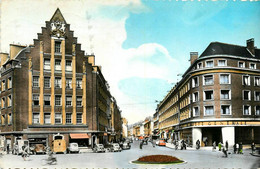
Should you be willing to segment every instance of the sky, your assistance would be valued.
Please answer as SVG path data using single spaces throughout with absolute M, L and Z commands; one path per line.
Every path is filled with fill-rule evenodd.
M 49 21 L 57 8 L 59 8 L 70 27 L 74 32 L 74 36 L 78 38 L 78 42 L 82 44 L 82 49 L 88 54 L 95 53 L 96 65 L 101 65 L 103 74 L 110 86 L 110 92 L 114 96 L 121 111 L 123 117 L 127 118 L 129 124 L 145 119 L 148 116 L 152 116 L 155 111 L 158 102 L 162 100 L 170 89 L 181 79 L 181 75 L 185 72 L 190 65 L 190 52 L 199 52 L 199 56 L 210 43 L 215 41 L 245 46 L 248 39 L 255 38 L 255 46 L 260 46 L 260 1 L 240 1 L 236 0 L 210 1 L 152 0 L 43 0 L 2 0 L 0 3 L 1 7 L 0 14 L 0 52 L 9 52 L 9 44 L 13 43 L 25 45 L 33 44 L 33 39 L 37 39 L 37 33 L 41 33 L 41 27 L 45 27 L 45 21 Z

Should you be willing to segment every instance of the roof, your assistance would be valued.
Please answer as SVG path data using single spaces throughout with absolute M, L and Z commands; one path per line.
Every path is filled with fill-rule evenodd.
M 249 58 L 253 58 L 260 59 L 260 49 L 255 48 L 255 57 L 251 54 L 247 48 L 248 47 L 243 46 L 233 45 L 234 44 L 229 44 L 218 42 L 211 42 L 207 48 L 205 50 L 200 56 L 200 58 L 202 58 L 206 56 L 215 55 L 229 55 L 242 57 Z

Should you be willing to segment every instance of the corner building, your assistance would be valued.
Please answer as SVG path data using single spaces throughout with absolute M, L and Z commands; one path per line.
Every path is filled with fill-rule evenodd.
M 212 42 L 198 58 L 198 52 L 191 52 L 190 57 L 191 65 L 183 75 L 181 81 L 174 86 L 164 99 L 160 102 L 154 115 L 154 119 L 159 119 L 159 124 L 158 128 L 162 137 L 167 138 L 187 140 L 188 144 L 195 146 L 196 140 L 200 139 L 202 146 L 212 145 L 214 141 L 222 143 L 228 141 L 231 147 L 235 143 L 242 142 L 243 144 L 260 143 L 260 50 L 254 46 L 254 39 L 249 39 L 246 46 L 241 46 L 217 42 Z
M 0 53 L 1 59 L 1 112 L 0 135 L 4 136 L 7 144 L 12 148 L 16 139 L 29 139 L 31 144 L 35 144 L 40 143 L 51 146 L 53 135 L 58 133 L 63 134 L 67 144 L 70 142 L 78 142 L 80 146 L 85 147 L 92 146 L 97 143 L 106 143 L 110 134 L 112 134 L 111 117 L 112 112 L 110 107 L 111 103 L 115 102 L 109 91 L 109 86 L 102 74 L 101 67 L 95 65 L 95 55 L 85 55 L 80 45 L 70 29 L 70 25 L 67 24 L 59 9 L 57 9 L 50 21 L 46 21 L 46 27 L 42 27 L 42 33 L 38 33 L 38 38 L 34 40 L 34 44 L 29 46 L 14 45 L 10 45 L 10 54 Z M 121 118 L 119 118 L 117 123 L 121 123 Z

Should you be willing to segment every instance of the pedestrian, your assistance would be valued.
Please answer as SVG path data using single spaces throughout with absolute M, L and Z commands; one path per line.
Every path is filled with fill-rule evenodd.
M 239 154 L 243 154 L 243 146 L 241 141 L 239 144 Z
M 236 154 L 236 150 L 237 152 L 236 148 L 236 144 L 234 144 L 233 147 L 234 154 Z
M 24 145 L 22 147 L 22 157 L 24 160 L 25 161 L 26 161 L 26 157 L 28 157 L 28 146 Z
M 255 152 L 255 143 L 253 141 L 251 145 L 252 153 L 253 155 Z
M 221 151 L 222 143 L 220 141 L 218 144 L 219 151 Z
M 7 154 L 9 154 L 9 144 L 7 144 Z
M 223 149 L 222 147 L 222 150 L 226 158 L 228 157 L 226 146 L 222 145 Z
M 213 145 L 212 151 L 215 151 L 216 149 L 216 140 L 215 142 L 214 140 Z
M 140 149 L 142 149 L 143 143 L 143 141 L 141 141 L 140 144 Z
M 239 145 L 240 144 L 236 143 L 236 154 L 239 154 Z
M 196 142 L 196 149 L 199 149 L 200 147 L 200 143 L 199 138 Z
M 225 148 L 226 146 L 226 151 L 228 151 L 228 141 L 226 139 Z
M 205 143 L 205 146 L 209 145 L 208 144 L 208 140 L 207 137 L 204 143 Z

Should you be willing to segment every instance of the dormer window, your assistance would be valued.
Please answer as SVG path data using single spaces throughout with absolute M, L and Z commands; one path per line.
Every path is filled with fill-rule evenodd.
M 61 42 L 59 41 L 55 41 L 55 53 L 61 53 Z
M 213 60 L 209 61 L 206 61 L 206 67 L 213 67 Z
M 226 60 L 218 60 L 218 66 L 226 66 L 227 64 L 226 65 Z
M 249 66 L 250 69 L 256 69 L 256 64 L 254 63 L 250 63 Z
M 238 67 L 241 68 L 245 68 L 245 62 L 238 62 Z

